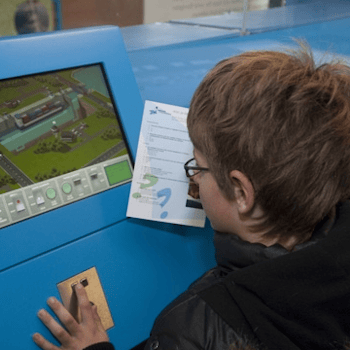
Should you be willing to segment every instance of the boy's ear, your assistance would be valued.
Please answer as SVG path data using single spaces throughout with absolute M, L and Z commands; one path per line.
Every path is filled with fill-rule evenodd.
M 234 192 L 236 201 L 238 206 L 238 210 L 240 214 L 245 214 L 249 212 L 253 208 L 255 195 L 254 188 L 251 182 L 246 175 L 241 172 L 237 170 L 230 171 L 230 176 L 234 185 Z

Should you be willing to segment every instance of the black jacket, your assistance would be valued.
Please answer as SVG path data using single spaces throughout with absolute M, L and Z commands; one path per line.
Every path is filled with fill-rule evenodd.
M 181 295 L 162 311 L 155 321 L 150 337 L 145 346 L 145 350 L 200 350 L 229 350 L 230 345 L 241 339 L 246 338 L 261 349 L 271 349 L 286 350 L 293 349 L 322 350 L 343 349 L 346 341 L 350 336 L 350 202 L 338 205 L 334 216 L 325 218 L 316 228 L 310 241 L 300 245 L 291 253 L 278 245 L 268 247 L 243 241 L 234 235 L 215 232 L 214 240 L 218 265 L 195 282 Z M 208 298 L 220 301 L 208 304 Z M 222 310 L 226 311 L 224 317 L 220 316 Z
M 196 350 L 200 349 L 221 350 L 228 350 L 231 344 L 243 336 L 268 349 L 325 349 L 342 348 L 346 340 L 350 335 L 350 202 L 337 206 L 336 215 L 326 219 L 317 226 L 311 240 L 296 247 L 295 251 L 290 253 L 278 244 L 267 248 L 263 245 L 244 242 L 234 235 L 215 233 L 216 255 L 218 266 L 207 273 L 197 281 L 184 293 L 163 310 L 156 320 L 145 349 L 177 349 Z M 203 299 L 209 294 L 214 292 L 230 309 L 231 320 L 224 319 Z M 232 329 L 228 322 L 234 325 Z

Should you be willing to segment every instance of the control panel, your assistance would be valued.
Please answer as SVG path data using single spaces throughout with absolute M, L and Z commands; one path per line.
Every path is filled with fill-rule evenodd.
M 132 166 L 128 155 L 124 155 L 117 158 L 107 160 L 103 162 L 84 168 L 35 184 L 9 192 L 0 196 L 0 228 L 40 214 L 105 190 L 131 181 L 132 175 Z

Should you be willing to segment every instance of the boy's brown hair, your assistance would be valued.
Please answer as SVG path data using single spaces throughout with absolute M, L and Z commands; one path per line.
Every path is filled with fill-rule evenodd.
M 315 226 L 319 222 L 334 208 L 337 203 L 350 197 L 350 68 L 343 64 L 335 62 L 316 67 L 310 50 L 302 43 L 302 49 L 293 53 L 287 53 L 268 51 L 249 52 L 221 61 L 211 70 L 198 87 L 192 99 L 188 117 L 188 126 L 190 137 L 195 147 L 206 157 L 209 167 L 223 194 L 230 200 L 234 199 L 232 180 L 229 175 L 230 171 L 236 169 L 245 174 L 252 182 L 255 192 L 255 203 L 261 206 L 265 214 L 264 223 L 258 227 L 252 227 L 252 232 L 268 228 L 267 235 L 273 236 L 278 233 L 282 240 L 292 234 L 304 241 L 309 238 Z

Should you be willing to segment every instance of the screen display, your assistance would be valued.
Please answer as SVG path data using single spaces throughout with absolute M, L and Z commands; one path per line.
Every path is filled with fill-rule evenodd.
M 17 220 L 26 207 L 42 206 L 46 210 L 106 189 L 130 181 L 132 177 L 132 167 L 130 154 L 116 108 L 112 100 L 107 80 L 101 64 L 90 65 L 0 81 L 0 194 L 17 191 L 18 196 L 8 196 L 0 206 L 4 205 L 10 218 Z M 32 191 L 18 191 L 31 185 Z M 0 213 L 0 225 L 4 214 L 3 209 Z M 46 186 L 34 186 L 39 183 L 46 183 Z M 29 200 L 33 195 L 34 201 Z

